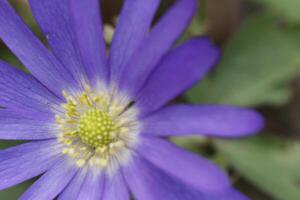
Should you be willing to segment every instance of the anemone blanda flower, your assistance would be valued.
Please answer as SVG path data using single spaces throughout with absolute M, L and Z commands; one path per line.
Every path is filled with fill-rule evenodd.
M 196 9 L 196 0 L 178 0 L 157 23 L 151 26 L 155 12 L 159 4 L 159 0 L 125 0 L 108 57 L 104 42 L 98 0 L 29 0 L 32 12 L 46 37 L 50 48 L 46 48 L 33 34 L 17 15 L 6 0 L 0 0 L 0 38 L 29 70 L 31 74 L 26 74 L 0 61 L 0 104 L 3 108 L 0 112 L 0 138 L 10 140 L 27 140 L 31 142 L 0 151 L 0 189 L 4 189 L 36 176 L 42 175 L 23 195 L 20 199 L 78 199 L 129 200 L 131 193 L 136 199 L 147 200 L 163 199 L 168 200 L 196 200 L 246 199 L 232 188 L 229 179 L 220 169 L 205 159 L 180 149 L 163 138 L 167 136 L 182 136 L 192 134 L 223 137 L 235 137 L 246 136 L 259 130 L 263 123 L 261 117 L 254 111 L 230 106 L 212 105 L 167 105 L 168 102 L 202 78 L 216 62 L 219 56 L 218 49 L 206 38 L 194 38 L 174 48 L 174 43 L 187 26 Z

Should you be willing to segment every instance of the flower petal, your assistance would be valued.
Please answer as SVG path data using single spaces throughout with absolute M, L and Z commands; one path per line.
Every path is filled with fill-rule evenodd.
M 220 197 L 218 200 L 249 200 L 251 199 L 240 193 L 240 192 L 233 189 L 231 190 L 230 190 Z
M 173 50 L 165 56 L 149 79 L 146 84 L 138 95 L 138 97 L 135 102 L 137 102 L 137 106 L 140 107 L 140 112 L 144 115 L 159 108 L 169 101 L 171 100 L 200 80 L 212 67 L 217 61 L 219 57 L 219 50 L 205 37 L 200 38 L 196 38 L 189 41 Z
M 97 68 L 95 72 L 99 72 L 100 68 L 105 69 L 105 52 L 103 36 L 98 34 L 102 31 L 100 27 L 101 26 L 99 12 L 99 2 L 94 0 L 83 1 L 73 0 L 75 1 L 63 0 L 65 1 L 57 0 L 29 0 L 31 9 L 36 19 L 43 31 L 55 55 L 69 70 L 79 83 L 80 82 L 86 80 L 86 68 L 91 74 L 91 69 Z M 100 59 L 100 56 L 102 59 L 99 66 L 90 66 L 88 65 Z M 84 60 L 88 60 L 87 64 L 84 68 Z M 93 23 L 100 23 L 93 27 Z M 81 57 L 82 53 L 87 57 Z M 96 49 L 89 50 L 93 47 L 96 47 Z M 94 17 L 97 21 L 92 21 Z M 93 34 L 93 39 L 89 36 Z M 97 55 L 94 57 L 89 57 L 93 55 Z M 92 32 L 96 30 L 96 34 Z M 93 54 L 88 55 L 90 52 Z M 102 43 L 100 41 L 102 37 Z
M 136 199 L 151 200 L 163 199 L 166 200 L 193 200 L 197 199 L 206 200 L 222 200 L 223 195 L 209 194 L 205 193 L 200 190 L 184 183 L 167 173 L 160 169 L 156 167 L 151 163 L 146 160 L 139 158 L 137 158 L 130 166 L 124 169 L 124 174 L 127 182 L 133 195 Z M 192 177 L 188 177 L 193 180 L 193 175 Z M 223 193 L 227 194 L 227 191 Z
M 53 107 L 51 109 L 50 105 L 59 105 L 61 100 L 52 93 L 33 77 L 23 72 L 12 67 L 6 63 L 0 60 L 0 106 L 4 106 L 4 107 L 8 108 L 12 107 L 25 109 L 29 111 L 36 111 L 47 112 L 52 111 Z
M 64 159 L 66 158 L 61 158 L 54 166 L 37 180 L 20 198 L 20 200 L 33 200 L 50 199 L 54 199 L 66 186 L 72 179 L 78 170 L 78 169 L 75 165 L 71 165 L 68 160 Z
M 28 143 L 6 149 L 0 151 L 0 175 L 1 179 L 0 184 L 0 190 L 2 190 L 44 173 L 47 170 L 55 164 L 59 160 L 60 154 L 60 150 L 58 145 L 55 140 L 49 140 L 45 141 L 41 141 Z
M 50 46 L 53 51 L 54 55 L 65 65 L 72 74 L 74 78 L 79 81 L 84 80 L 84 76 L 85 72 L 82 63 L 80 59 L 80 53 L 76 41 L 76 37 L 75 33 L 73 29 L 71 18 L 71 12 L 68 0 L 60 1 L 62 0 L 29 0 L 30 6 L 33 14 L 36 20 L 41 28 L 47 39 Z
M 88 76 L 90 81 L 95 84 L 99 79 L 105 82 L 108 78 L 108 71 L 106 54 L 106 50 L 102 28 L 102 22 L 101 18 L 99 0 L 71 0 L 71 8 L 75 26 L 75 30 L 80 51 L 86 72 Z M 62 1 L 59 2 L 62 3 Z
M 58 200 L 76 200 L 80 192 L 85 179 L 88 171 L 88 167 L 85 167 L 80 170 L 69 184 L 60 195 L 59 194 Z
M 80 192 L 78 195 L 77 199 L 80 200 L 100 200 L 103 194 L 104 184 L 104 175 L 102 174 L 97 174 L 92 170 L 90 169 L 81 188 Z
M 156 10 L 159 4 L 160 0 L 143 1 L 139 0 L 128 0 L 124 1 L 124 5 L 118 22 L 111 46 L 109 62 L 110 67 L 111 71 L 112 80 L 115 81 L 119 79 L 120 73 L 131 57 L 132 57 L 133 53 L 138 47 L 148 33 L 150 28 L 150 26 Z
M 118 174 L 111 178 L 109 177 L 107 178 L 105 184 L 103 200 L 129 200 L 130 198 L 129 190 L 128 189 L 123 177 L 121 173 L 118 173 Z
M 144 131 L 150 135 L 169 136 L 192 135 L 202 135 L 215 136 L 227 138 L 245 136 L 256 133 L 263 128 L 264 122 L 262 116 L 253 110 L 231 106 L 213 105 L 203 105 L 199 106 L 185 105 L 176 105 L 167 107 L 151 115 L 143 120 L 145 125 Z
M 35 77 L 58 96 L 62 96 L 62 89 L 69 90 L 70 86 L 74 87 L 75 83 L 72 77 L 64 67 L 48 50 L 34 35 L 12 8 L 6 0 L 0 0 L 0 37 L 5 43 Z
M 17 110 L 9 109 L 0 109 L 0 139 L 11 140 L 35 140 L 55 138 L 56 134 L 52 126 L 54 120 L 52 115 L 39 112 L 29 112 L 18 109 Z
M 151 162 L 158 167 L 162 169 L 172 176 L 176 177 L 187 184 L 192 186 L 202 191 L 213 193 L 220 193 L 226 191 L 230 186 L 230 182 L 226 174 L 218 168 L 218 167 L 207 160 L 195 154 L 190 153 L 181 149 L 170 143 L 162 139 L 143 139 L 139 152 L 141 156 L 145 158 Z
M 148 36 L 138 49 L 134 54 L 134 59 L 131 59 L 122 72 L 121 82 L 120 82 L 119 86 L 123 90 L 127 92 L 130 96 L 134 97 L 144 84 L 150 74 L 154 69 L 158 63 L 171 47 L 176 40 L 186 28 L 193 16 L 196 10 L 196 0 L 178 0 L 177 2 L 158 23 L 152 30 Z

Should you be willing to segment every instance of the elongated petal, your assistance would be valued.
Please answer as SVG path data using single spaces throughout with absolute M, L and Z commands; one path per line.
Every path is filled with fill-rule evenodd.
M 249 200 L 251 199 L 240 193 L 240 192 L 233 189 L 231 190 L 230 190 L 223 195 L 222 195 L 217 199 L 220 200 Z
M 128 0 L 123 2 L 124 4 L 119 20 L 112 43 L 111 48 L 109 62 L 111 70 L 112 81 L 113 80 L 119 79 L 120 73 L 131 57 L 133 53 L 138 47 L 148 33 L 150 28 L 151 23 L 156 10 L 159 4 L 160 0 L 143 1 L 139 0 Z
M 55 55 L 72 73 L 75 78 L 79 81 L 85 80 L 88 73 L 90 79 L 99 78 L 106 78 L 107 74 L 105 66 L 105 49 L 101 26 L 99 1 L 93 0 L 82 1 L 78 0 L 50 0 L 52 1 L 44 0 L 29 0 L 34 15 L 47 38 L 50 45 Z
M 80 170 L 69 184 L 60 195 L 59 194 L 58 200 L 76 200 L 78 197 L 78 195 L 80 192 L 85 179 L 88 171 L 88 167 L 84 167 L 84 168 Z
M 74 87 L 76 85 L 72 77 L 64 67 L 48 50 L 34 35 L 12 8 L 6 0 L 0 0 L 0 37 L 5 43 L 35 77 L 58 96 L 61 96 L 63 89 L 68 90 L 70 86 Z
M 77 42 L 76 41 L 76 36 L 72 22 L 70 6 L 69 5 L 69 0 L 50 0 L 52 1 L 44 0 L 29 0 L 30 6 L 33 14 L 39 25 L 43 31 L 54 54 L 69 70 L 75 78 L 80 82 L 84 77 L 85 72 L 80 58 L 80 54 Z
M 158 23 L 153 29 L 149 35 L 145 40 L 138 50 L 134 54 L 134 58 L 126 66 L 122 73 L 122 79 L 121 77 L 120 87 L 126 91 L 129 95 L 134 96 L 138 93 L 150 74 L 158 63 L 171 47 L 177 39 L 185 29 L 189 23 L 196 9 L 196 0 L 178 0 L 177 2 Z
M 155 200 L 159 199 L 168 200 L 199 200 L 197 199 L 206 200 L 221 200 L 222 196 L 211 193 L 205 193 L 200 190 L 182 182 L 174 177 L 165 172 L 146 160 L 140 159 L 136 159 L 132 164 L 124 170 L 124 174 L 127 182 L 132 192 L 135 199 L 150 200 Z M 180 170 L 175 164 L 174 168 Z M 192 179 L 194 177 L 188 177 Z
M 188 105 L 177 105 L 175 106 L 170 106 L 163 109 L 144 119 L 145 127 L 145 132 L 150 135 L 169 136 L 192 135 L 203 135 L 223 137 L 241 137 L 256 133 L 262 129 L 264 124 L 263 119 L 258 113 L 252 110 L 248 109 L 231 106 L 213 105 L 194 106 Z
M 49 112 L 53 107 L 51 109 L 51 105 L 59 105 L 61 100 L 57 97 L 30 75 L 26 74 L 25 73 L 10 66 L 6 63 L 0 60 L 0 106 L 8 108 L 12 107 L 17 108 L 22 108 L 31 111 Z
M 151 76 L 139 94 L 136 100 L 137 106 L 141 108 L 141 111 L 144 115 L 157 109 L 183 92 L 192 86 L 202 78 L 212 67 L 217 61 L 219 57 L 219 50 L 210 42 L 208 38 L 196 38 L 198 39 L 193 39 L 178 47 L 166 55 Z
M 1 179 L 0 184 L 0 190 L 2 190 L 44 173 L 47 170 L 55 164 L 59 160 L 60 154 L 60 150 L 58 145 L 55 140 L 49 140 L 43 141 L 33 142 L 6 149 L 0 151 L 0 175 Z
M 107 177 L 105 184 L 103 200 L 129 200 L 130 198 L 130 196 L 129 191 L 125 182 L 122 174 L 120 173 L 118 173 L 118 174 L 111 178 L 109 177 Z
M 104 38 L 102 29 L 102 22 L 101 18 L 99 0 L 71 0 L 71 6 L 72 16 L 74 20 L 74 29 L 76 33 L 77 39 L 78 44 L 85 69 L 90 81 L 95 84 L 97 81 L 102 80 L 104 83 L 108 77 L 108 72 L 106 53 Z
M 31 112 L 23 111 L 19 109 L 15 110 L 11 109 L 0 109 L 0 139 L 13 140 L 35 140 L 55 138 L 56 137 L 56 133 L 53 126 L 54 120 L 52 115 L 39 112 Z
M 188 152 L 183 150 L 168 142 L 161 139 L 143 139 L 139 151 L 143 157 L 152 162 L 153 164 L 162 169 L 172 176 L 176 177 L 187 184 L 206 192 L 214 193 L 223 192 L 227 190 L 230 186 L 230 182 L 226 174 L 213 164 L 207 160 L 202 158 L 199 156 Z
M 79 193 L 77 199 L 80 200 L 100 200 L 103 194 L 104 184 L 104 175 L 102 174 L 95 174 L 91 169 L 88 173 Z
M 33 200 L 50 199 L 54 199 L 66 186 L 72 179 L 78 170 L 79 169 L 75 166 L 70 164 L 69 161 L 64 158 L 61 158 L 55 165 L 35 182 L 20 198 L 20 200 Z

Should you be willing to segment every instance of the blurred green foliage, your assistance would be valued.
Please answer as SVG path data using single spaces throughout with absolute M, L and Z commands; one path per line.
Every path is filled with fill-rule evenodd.
M 291 23 L 293 23 L 300 24 L 300 11 L 299 13 L 300 5 L 300 1 L 298 0 L 253 0 L 259 4 L 262 4 L 268 8 L 274 15 L 278 16 L 283 17 L 288 21 Z
M 274 138 L 265 136 L 258 137 L 240 141 L 217 141 L 216 144 L 221 153 L 234 164 L 234 166 L 244 177 L 253 182 L 256 186 L 261 188 L 268 193 L 281 200 L 299 200 L 300 196 L 299 182 L 300 178 L 300 172 L 299 168 L 300 164 L 300 158 L 299 154 L 300 150 L 300 142 L 283 141 L 278 138 Z
M 27 181 L 18 185 L 18 186 L 13 187 L 6 190 L 0 192 L 0 199 L 7 200 L 15 200 L 19 198 L 24 192 L 33 182 L 33 180 L 28 180 L 30 181 Z
M 186 96 L 189 101 L 197 103 L 222 103 L 246 106 L 253 106 L 265 104 L 283 104 L 288 101 L 291 93 L 289 84 L 300 70 L 300 28 L 289 28 L 276 23 L 273 17 L 267 15 L 259 14 L 246 20 L 238 32 L 232 39 L 225 48 L 221 59 L 221 63 L 216 67 L 215 71 L 197 86 L 188 92 Z

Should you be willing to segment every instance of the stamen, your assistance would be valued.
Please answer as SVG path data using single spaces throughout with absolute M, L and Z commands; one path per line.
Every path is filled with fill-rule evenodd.
M 128 111 L 128 103 L 122 104 L 117 102 L 122 102 L 114 95 L 101 91 L 95 93 L 89 85 L 84 86 L 85 90 L 79 94 L 71 95 L 64 91 L 62 92 L 66 102 L 60 106 L 65 110 L 63 114 L 59 113 L 55 116 L 55 120 L 60 133 L 58 141 L 64 145 L 62 152 L 70 157 L 78 167 L 82 167 L 88 165 L 97 167 L 95 168 L 112 170 L 112 168 L 116 166 L 115 161 L 122 163 L 126 161 L 128 157 L 128 147 L 133 148 L 137 141 L 137 136 L 139 128 L 139 124 L 136 119 L 136 111 Z M 123 97 L 119 99 L 127 99 Z

